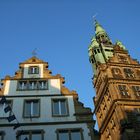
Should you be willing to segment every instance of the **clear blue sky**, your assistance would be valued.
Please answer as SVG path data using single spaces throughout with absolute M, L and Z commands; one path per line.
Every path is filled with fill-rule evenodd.
M 65 85 L 70 89 L 78 92 L 80 100 L 88 107 L 94 108 L 92 98 L 95 94 L 95 93 L 92 87 L 92 70 L 89 62 L 88 53 L 88 48 L 91 39 L 94 34 L 94 29 L 92 16 L 98 13 L 97 19 L 101 25 L 105 28 L 113 42 L 117 40 L 121 40 L 129 51 L 132 57 L 140 60 L 140 54 L 139 56 L 140 48 L 139 44 L 140 36 L 140 1 L 138 0 L 67 0 L 0 0 L 0 69 L 0 78 L 2 78 L 8 74 L 12 76 L 18 68 L 18 64 L 32 56 L 32 51 L 37 48 L 38 57 L 43 60 L 49 62 L 49 69 L 55 74 L 59 73 L 64 76 L 66 81 Z

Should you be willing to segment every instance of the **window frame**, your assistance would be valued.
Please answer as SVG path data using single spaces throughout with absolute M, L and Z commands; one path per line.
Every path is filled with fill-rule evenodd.
M 27 91 L 38 90 L 48 90 L 49 88 L 49 83 L 48 79 L 39 79 L 41 80 L 35 79 L 28 80 L 24 79 L 26 80 L 18 80 L 17 85 L 17 91 L 25 91 L 29 90 Z M 21 87 L 20 89 L 20 82 L 24 82 L 28 85 L 25 86 L 27 87 L 22 89 Z M 30 83 L 32 82 L 36 82 L 36 87 L 34 88 L 30 88 Z M 40 88 L 40 82 L 46 82 L 46 86 L 45 84 L 44 88 Z
M 27 90 L 28 88 L 28 81 L 24 80 L 19 80 L 17 84 L 17 90 L 24 91 L 22 90 Z M 21 82 L 25 82 L 26 84 L 26 88 L 22 88 L 24 89 L 18 87 L 20 87 L 20 84 Z
M 40 117 L 40 111 L 42 110 L 40 109 L 40 99 L 24 99 L 24 105 L 23 105 L 23 118 L 39 118 Z M 30 115 L 27 115 L 25 114 L 25 107 L 26 107 L 26 104 L 27 102 L 31 102 L 31 103 L 35 101 L 35 102 L 38 101 L 38 108 L 39 108 L 39 112 L 38 115 L 33 115 L 32 117 L 31 114 Z M 31 106 L 30 107 L 31 107 Z M 33 107 L 33 106 L 32 106 Z M 33 109 L 32 109 L 33 110 Z M 30 113 L 31 113 L 31 112 Z
M 28 74 L 39 74 L 39 66 L 29 66 L 28 69 Z
M 38 83 L 38 90 L 48 90 L 49 85 L 48 84 L 48 80 L 39 80 Z M 45 86 L 44 84 L 45 87 L 44 88 L 40 88 L 40 84 L 41 82 L 45 82 Z
M 65 133 L 63 132 L 68 133 L 69 140 L 72 140 L 72 132 L 80 132 L 81 140 L 84 140 L 83 131 L 85 131 L 81 128 L 67 128 L 63 129 L 57 129 L 56 132 L 57 136 L 57 140 L 61 140 L 59 137 L 60 132 L 61 133 Z
M 0 135 L 2 139 L 0 140 L 4 140 L 5 132 L 4 131 L 0 131 Z
M 51 102 L 52 102 L 52 116 L 55 117 L 65 117 L 69 116 L 69 110 L 68 103 L 68 99 L 66 98 L 53 98 Z M 62 112 L 61 113 L 59 112 L 59 114 L 54 114 L 54 103 L 55 101 L 59 101 L 59 106 L 60 108 L 60 103 L 61 101 L 65 101 L 66 113 L 67 114 L 61 114 Z M 61 110 L 59 107 L 59 111 Z
M 133 78 L 134 79 L 135 78 L 135 74 L 133 70 L 130 68 L 124 68 L 123 70 L 126 78 Z
M 126 85 L 118 85 L 118 89 L 121 96 L 124 97 L 130 97 L 130 94 L 129 93 Z
M 140 86 L 132 86 L 132 89 L 136 97 L 140 98 L 140 90 Z M 138 87 L 139 89 L 137 89 Z
M 28 83 L 28 90 L 37 90 L 38 88 L 38 81 L 36 80 L 30 80 Z M 33 85 L 33 83 L 34 83 L 34 84 Z
M 32 135 L 36 134 L 40 134 L 41 136 L 41 140 L 45 140 L 44 137 L 44 133 L 46 132 L 42 129 L 43 130 L 21 130 L 17 131 L 16 136 L 17 134 L 16 140 L 20 140 L 21 136 L 24 135 L 28 135 L 29 136 L 29 140 L 32 140 Z M 25 138 L 26 138 L 26 137 L 25 136 Z

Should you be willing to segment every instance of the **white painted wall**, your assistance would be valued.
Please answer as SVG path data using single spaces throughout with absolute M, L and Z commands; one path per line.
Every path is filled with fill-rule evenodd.
M 39 95 L 43 94 L 48 95 L 61 94 L 60 91 L 60 79 L 49 79 L 48 82 L 48 90 L 28 90 L 18 91 L 17 88 L 18 81 L 16 80 L 10 80 L 12 81 L 8 80 L 6 81 L 6 85 L 4 91 L 4 95 Z
M 21 97 L 7 98 L 7 100 L 12 100 L 12 110 L 14 113 L 19 122 L 24 123 L 41 122 L 60 122 L 71 121 L 75 121 L 76 119 L 74 115 L 73 115 L 75 112 L 73 98 L 72 96 L 64 96 L 66 97 L 61 96 L 57 96 L 53 97 L 55 96 L 49 97 L 51 96 L 47 97 L 46 96 L 40 97 L 36 97 L 36 96 L 34 97 Z M 32 99 L 39 99 L 40 101 L 40 117 L 38 118 L 32 118 L 32 120 L 29 118 L 23 118 L 23 112 L 24 104 L 24 100 L 25 100 L 29 99 L 27 100 Z M 52 99 L 62 99 L 60 98 L 65 99 L 67 99 L 68 103 L 68 105 L 69 115 L 64 117 L 52 117 Z M 5 119 L 0 119 L 0 123 L 7 123 L 9 122 Z
M 57 140 L 56 130 L 59 129 L 72 128 L 76 129 L 74 128 L 82 128 L 83 130 L 83 132 L 84 140 L 91 140 L 90 136 L 88 135 L 89 131 L 86 124 L 82 123 L 78 123 L 80 124 L 69 124 L 53 125 L 48 125 L 32 126 L 23 126 L 18 129 L 21 130 L 43 130 L 45 131 L 44 136 L 44 140 Z M 16 132 L 18 131 L 14 131 L 13 128 L 14 127 L 1 127 L 1 131 L 5 131 L 5 135 L 4 139 L 7 140 L 16 140 Z
M 23 78 L 43 78 L 43 64 L 25 64 L 24 67 Z M 38 66 L 39 68 L 39 74 L 28 74 L 28 68 L 31 66 Z

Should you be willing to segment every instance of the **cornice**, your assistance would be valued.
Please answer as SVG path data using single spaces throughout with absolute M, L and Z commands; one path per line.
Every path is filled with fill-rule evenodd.
M 37 126 L 41 125 L 41 126 L 45 125 L 49 125 L 47 126 L 52 125 L 57 125 L 64 124 L 62 125 L 67 124 L 73 124 L 86 123 L 95 123 L 95 121 L 93 120 L 77 121 L 78 120 L 74 121 L 66 121 L 52 122 L 35 122 L 29 123 L 31 122 L 27 123 L 20 123 L 20 126 Z M 4 123 L 6 124 L 0 124 L 0 127 L 9 127 L 9 126 L 13 127 L 15 124 L 14 122 L 13 124 L 7 123 L 8 124 Z
M 20 67 L 21 66 L 25 64 L 47 64 L 48 66 L 48 63 L 43 61 L 43 60 L 40 59 L 34 56 L 25 61 L 20 63 Z

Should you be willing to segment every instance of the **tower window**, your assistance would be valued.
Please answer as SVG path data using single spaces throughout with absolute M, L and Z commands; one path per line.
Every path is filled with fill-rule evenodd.
M 97 54 L 97 52 L 98 51 L 94 50 L 94 53 Z
M 39 117 L 39 109 L 40 111 L 39 104 L 39 100 L 25 100 L 24 107 L 24 117 Z
M 100 53 L 100 51 L 101 50 L 97 49 L 97 52 Z
M 135 94 L 135 96 L 140 98 L 140 86 L 132 86 L 133 91 Z
M 135 77 L 134 73 L 135 72 L 131 70 L 133 69 L 124 68 L 124 72 L 126 76 L 126 78 L 134 78 Z
M 94 63 L 94 59 L 91 59 L 91 62 Z
M 126 56 L 120 55 L 118 56 L 119 62 L 124 63 L 128 63 L 128 60 Z
M 119 90 L 120 94 L 124 97 L 129 97 L 128 89 L 127 89 L 126 85 L 118 85 Z
M 39 74 L 39 67 L 37 66 L 30 66 L 29 69 L 28 73 L 31 74 Z

